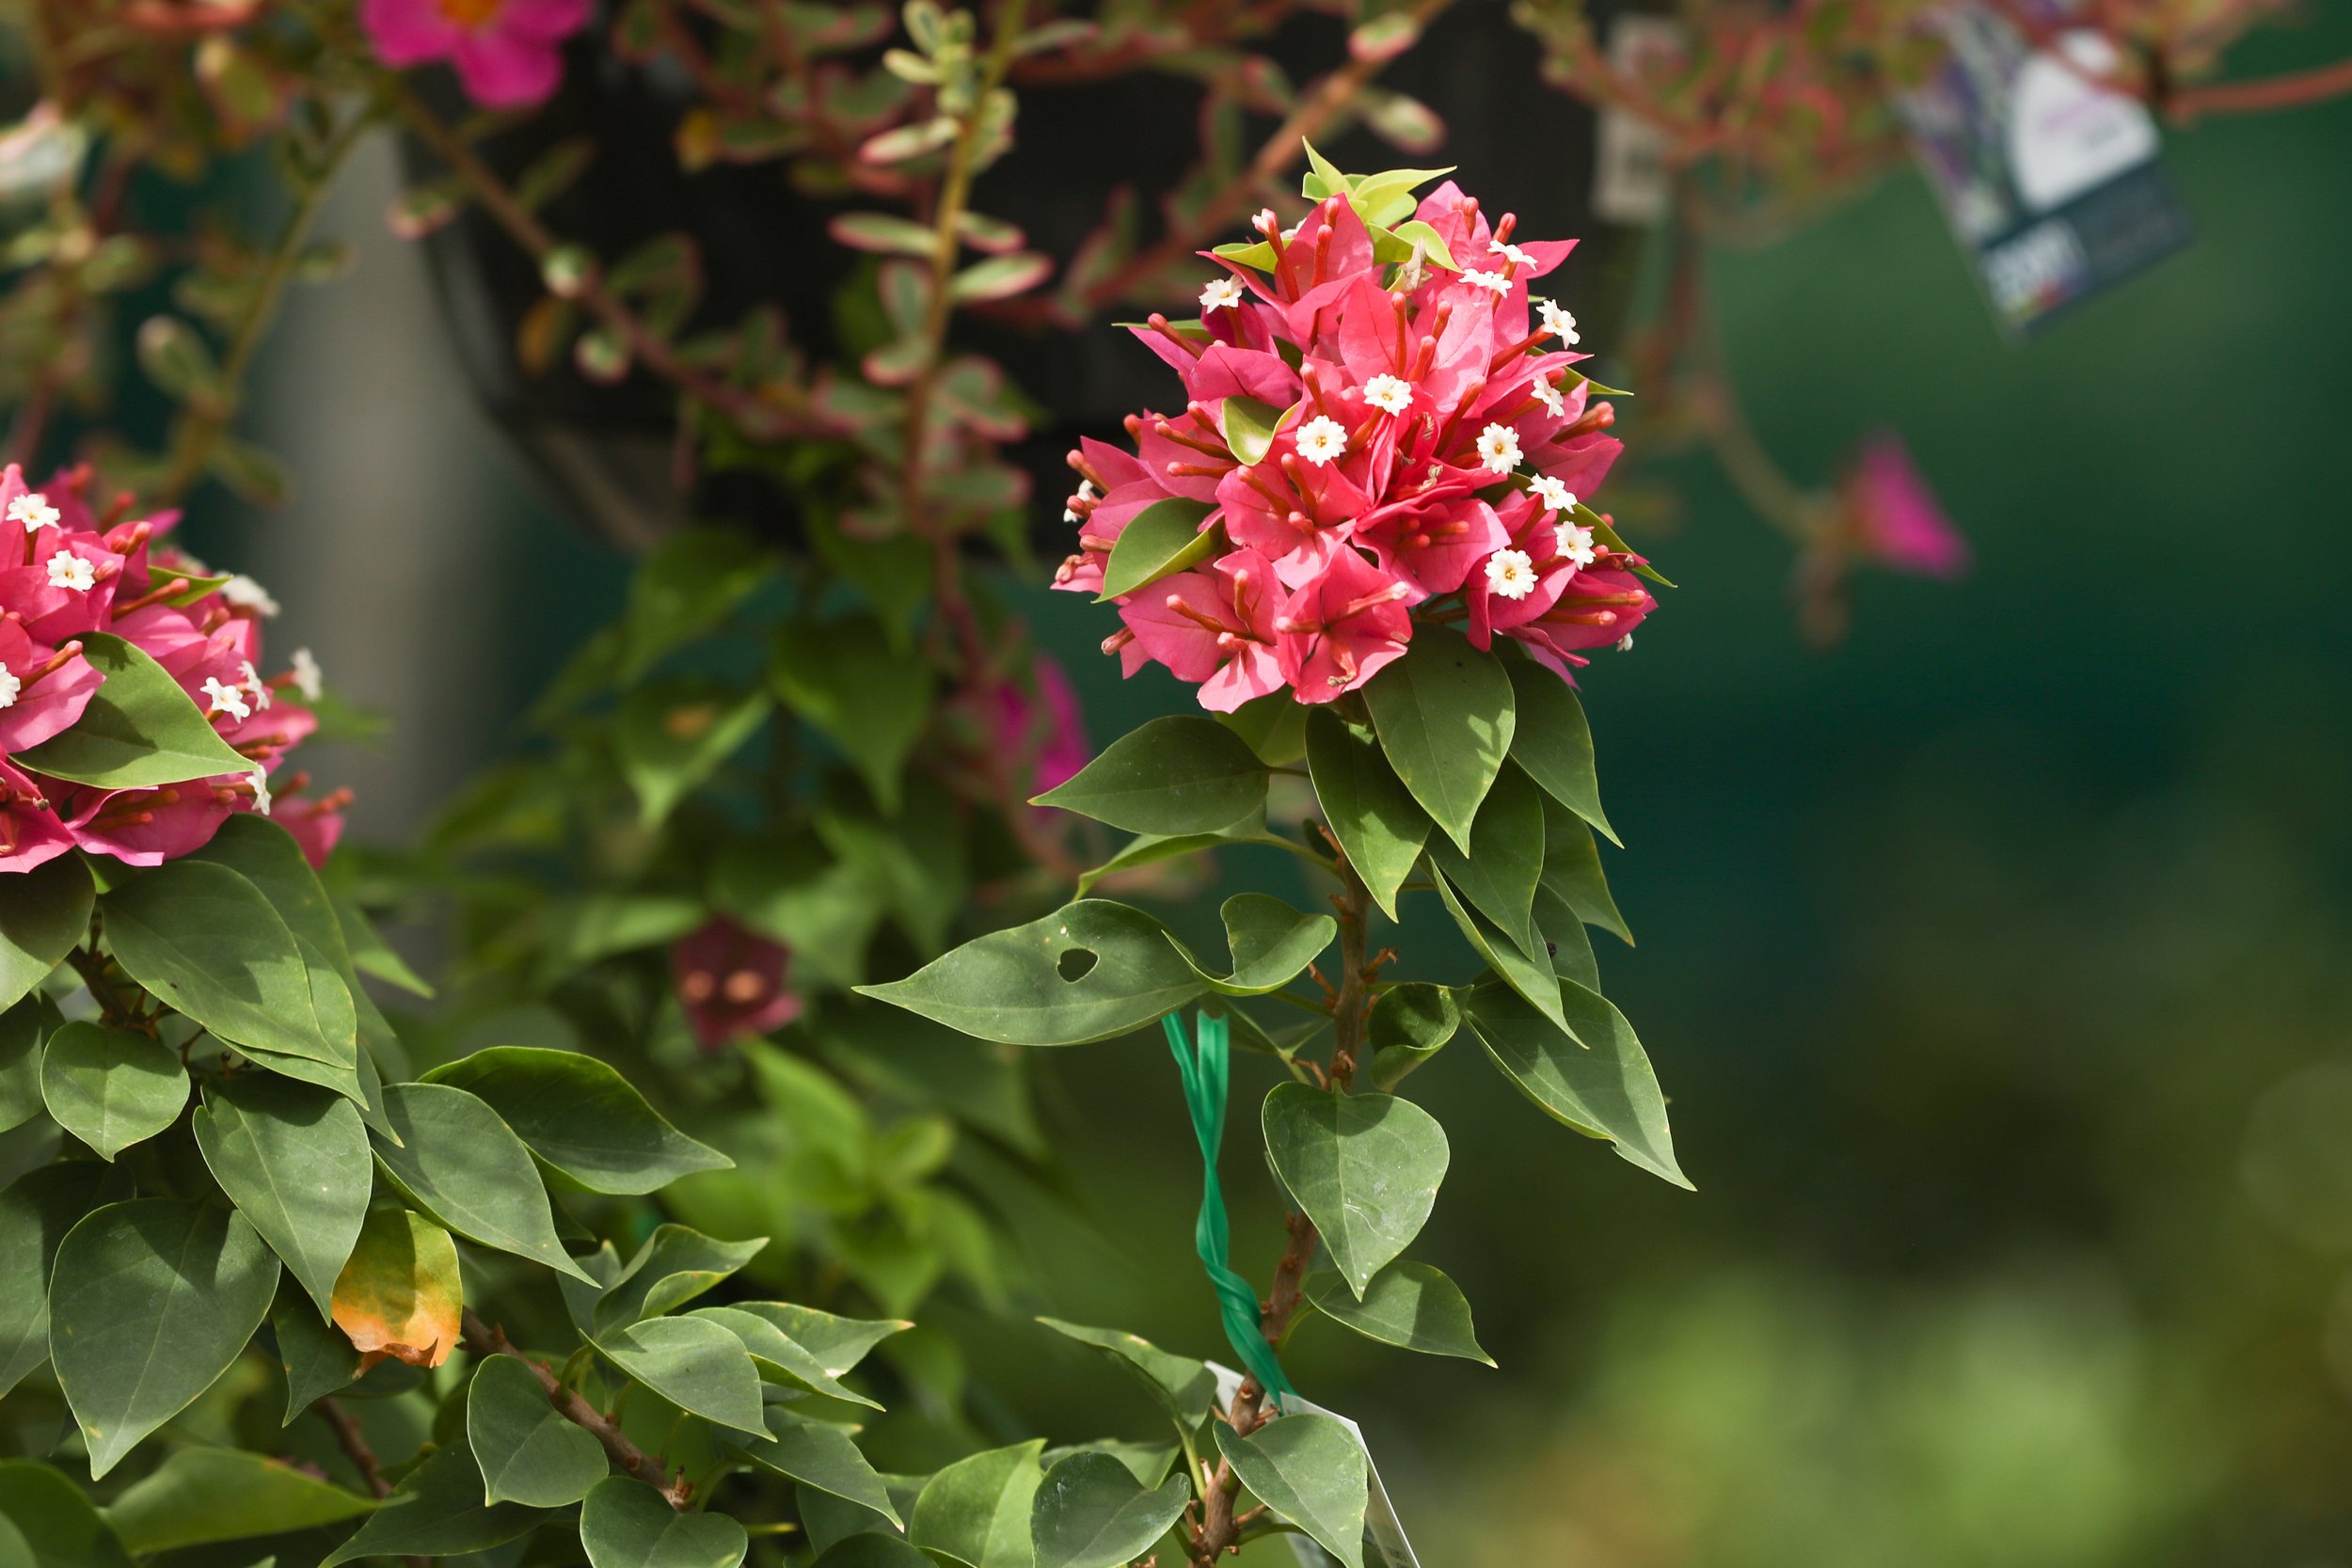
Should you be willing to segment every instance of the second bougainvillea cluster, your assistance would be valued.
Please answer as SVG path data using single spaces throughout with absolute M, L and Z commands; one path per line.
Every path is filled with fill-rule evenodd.
M 1136 333 L 1184 378 L 1182 411 L 1131 417 L 1134 453 L 1089 438 L 1070 457 L 1083 483 L 1067 505 L 1080 546 L 1057 572 L 1057 586 L 1115 599 L 1124 626 L 1106 642 L 1132 673 L 1154 660 L 1199 688 L 1203 707 L 1225 712 L 1281 688 L 1314 705 L 1357 689 L 1405 652 L 1418 621 L 1457 623 L 1479 648 L 1504 635 L 1565 676 L 1589 648 L 1623 642 L 1656 605 L 1606 518 L 1585 505 L 1619 452 L 1612 406 L 1581 372 L 1574 314 L 1534 290 L 1566 260 L 1574 241 L 1518 241 L 1511 214 L 1493 221 L 1450 181 L 1416 203 L 1409 190 L 1429 174 L 1408 170 L 1348 181 L 1320 166 L 1307 183 L 1318 204 L 1293 229 L 1261 214 L 1258 241 L 1213 253 L 1229 273 L 1203 289 L 1198 324 L 1153 317 Z
M 215 578 L 166 543 L 178 514 L 131 519 L 129 498 L 94 511 L 88 469 L 72 470 L 34 490 L 14 464 L 0 472 L 0 873 L 29 871 L 75 847 L 144 867 L 201 848 L 233 812 L 275 814 L 315 864 L 323 862 L 341 832 L 342 796 L 278 803 L 308 783 L 298 775 L 276 779 L 288 753 L 315 730 L 320 672 L 306 650 L 297 651 L 288 671 L 263 673 L 261 623 L 278 608 L 261 586 L 243 577 Z

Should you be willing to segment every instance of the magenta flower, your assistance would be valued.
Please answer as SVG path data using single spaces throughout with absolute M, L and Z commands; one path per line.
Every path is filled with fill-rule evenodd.
M 1387 664 L 1404 654 L 1411 622 L 1402 601 L 1412 593 L 1408 585 L 1377 570 L 1351 549 L 1336 551 L 1328 570 L 1286 599 L 1275 623 L 1280 669 L 1301 703 L 1326 703 L 1360 687 Z
M 469 95 L 485 107 L 511 107 L 533 103 L 552 94 L 562 76 L 560 44 L 590 20 L 593 0 L 364 0 L 361 16 L 382 61 L 400 70 L 445 58 L 453 65 Z
M 1943 578 L 1963 576 L 1971 564 L 1970 549 L 1917 468 L 1903 440 L 1892 432 L 1881 432 L 1864 441 L 1841 488 L 1847 524 L 1856 553 L 1894 571 Z
M 1167 666 L 1180 679 L 1201 685 L 1200 702 L 1211 711 L 1229 712 L 1282 686 L 1284 679 L 1277 651 L 1276 613 L 1279 589 L 1271 562 L 1255 550 L 1242 549 L 1228 553 L 1208 568 L 1176 575 L 1122 602 L 1120 612 L 1135 650 Z
M 33 641 L 14 618 L 0 619 L 0 756 L 25 750 L 67 729 L 78 719 L 103 679 L 79 655 L 80 643 L 71 641 L 56 649 Z
M 766 1035 L 792 1022 L 802 1012 L 802 998 L 787 989 L 788 949 L 748 929 L 725 915 L 716 915 L 672 946 L 671 962 L 675 989 L 698 1044 L 709 1053 L 738 1039 Z
M 1024 798 L 1051 790 L 1079 772 L 1092 757 L 1077 696 L 1061 666 L 1049 656 L 1039 654 L 1032 663 L 1037 700 L 1009 681 L 994 688 L 995 714 L 991 739 L 999 749 L 1017 756 L 1034 756 L 1034 764 Z
M 73 847 L 74 839 L 56 816 L 40 782 L 0 758 L 0 875 L 28 872 Z

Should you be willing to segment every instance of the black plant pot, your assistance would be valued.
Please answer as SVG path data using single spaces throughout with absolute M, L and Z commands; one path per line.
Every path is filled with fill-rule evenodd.
M 866 198 L 823 201 L 794 193 L 771 164 L 681 173 L 673 151 L 675 130 L 693 93 L 681 74 L 616 60 L 594 28 L 573 43 L 563 89 L 538 115 L 490 145 L 493 166 L 512 178 L 561 140 L 587 134 L 599 148 L 590 174 L 547 209 L 549 227 L 612 259 L 658 234 L 685 230 L 700 240 L 707 281 L 700 322 L 724 323 L 765 302 L 784 310 L 795 341 L 821 359 L 835 349 L 832 297 L 859 261 L 825 237 L 827 219 Z M 443 311 L 481 401 L 584 527 L 621 545 L 640 546 L 689 519 L 730 521 L 783 542 L 796 534 L 790 501 L 765 479 L 739 471 L 706 476 L 689 495 L 674 486 L 675 398 L 642 372 L 612 386 L 589 383 L 565 364 L 530 375 L 516 355 L 516 326 L 544 292 L 536 269 L 482 214 L 470 212 L 426 245 Z M 1450 10 L 1380 81 L 1430 105 L 1446 122 L 1448 142 L 1429 162 L 1456 165 L 1490 212 L 1517 211 L 1523 234 L 1583 239 L 1564 283 L 1593 343 L 1611 342 L 1629 294 L 1640 230 L 1598 221 L 1589 206 L 1597 135 L 1593 111 L 1539 82 L 1535 41 L 1509 21 L 1503 0 L 1471 0 Z M 1147 72 L 1104 84 L 1024 88 L 1016 152 L 982 178 L 974 196 L 977 209 L 1021 225 L 1035 247 L 1066 258 L 1100 225 L 1115 189 L 1132 187 L 1149 214 L 1197 158 L 1199 89 L 1182 80 Z M 1168 401 L 1173 387 L 1160 362 L 1117 331 L 1022 331 L 999 325 L 968 323 L 961 337 L 993 355 L 1048 415 L 1012 454 L 1038 475 L 1041 496 L 1057 496 L 1069 482 L 1060 458 L 1080 434 L 1109 435 L 1128 412 Z M 1343 57 L 1343 35 L 1331 20 L 1307 15 L 1286 27 L 1268 51 L 1298 80 Z M 1377 168 L 1407 160 L 1360 129 L 1322 149 L 1344 168 Z M 1040 551 L 1057 555 L 1066 544 L 1056 507 L 1036 506 Z

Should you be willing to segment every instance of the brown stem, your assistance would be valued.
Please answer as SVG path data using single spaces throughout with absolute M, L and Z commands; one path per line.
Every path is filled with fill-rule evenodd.
M 381 1474 L 379 1463 L 356 1418 L 332 1396 L 322 1396 L 313 1402 L 312 1408 L 329 1427 L 339 1449 L 356 1468 L 372 1496 L 380 1501 L 389 1496 L 394 1488 Z M 402 1560 L 410 1568 L 427 1568 L 426 1559 L 409 1555 Z
M 561 1381 L 545 1364 L 524 1354 L 508 1341 L 501 1329 L 485 1323 L 469 1307 L 461 1318 L 461 1339 L 468 1350 L 478 1355 L 503 1354 L 516 1359 L 533 1371 L 556 1412 L 591 1433 L 628 1475 L 654 1486 L 675 1510 L 686 1512 L 692 1491 L 682 1471 L 674 1479 L 667 1479 L 661 1462 L 641 1449 L 623 1433 L 617 1425 Z

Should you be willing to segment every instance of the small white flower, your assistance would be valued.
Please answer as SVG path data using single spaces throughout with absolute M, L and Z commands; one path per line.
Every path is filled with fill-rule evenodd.
M 1478 439 L 1477 450 L 1486 470 L 1497 473 L 1508 473 L 1518 464 L 1522 455 L 1517 433 L 1509 427 L 1499 423 L 1487 423 Z
M 1203 289 L 1199 299 L 1203 314 L 1216 309 L 1233 308 L 1242 303 L 1243 290 L 1238 280 L 1230 277 L 1211 280 Z
M 221 597 L 233 607 L 251 610 L 263 618 L 275 617 L 280 609 L 277 600 L 252 578 L 240 574 L 230 578 L 220 589 Z
M 1565 513 L 1572 511 L 1578 504 L 1578 498 L 1566 488 L 1565 483 L 1554 476 L 1541 475 L 1531 481 L 1529 488 L 1546 509 L 1555 512 Z
M 1538 376 L 1533 384 L 1534 393 L 1553 418 L 1562 418 L 1565 411 L 1565 399 L 1559 388 L 1548 378 Z
M 1510 600 L 1523 599 L 1537 587 L 1537 575 L 1529 554 L 1517 549 L 1505 548 L 1494 552 L 1486 562 L 1486 579 L 1491 593 Z
M 1506 261 L 1521 265 L 1529 264 L 1532 259 L 1526 251 L 1518 245 L 1498 240 L 1491 240 L 1488 253 L 1502 257 Z
M 1575 316 L 1552 300 L 1537 300 L 1539 313 L 1544 326 L 1557 336 L 1564 344 L 1574 345 L 1581 341 Z
M 0 665 L 0 709 L 6 709 L 14 705 L 22 689 L 22 679 L 4 665 Z
M 31 492 L 21 496 L 9 502 L 7 511 L 8 519 L 21 524 L 27 534 L 44 528 L 60 527 L 60 512 L 49 503 L 44 493 Z
M 1616 650 L 1622 653 L 1629 653 L 1633 646 L 1633 634 L 1628 633 L 1615 644 Z
M 267 782 L 267 774 L 258 768 L 248 778 L 252 788 L 255 810 L 262 816 L 266 816 L 271 815 L 273 800 Z
M 1327 416 L 1318 416 L 1302 425 L 1296 434 L 1295 445 L 1298 454 L 1309 463 L 1319 467 L 1344 453 L 1347 446 L 1346 431 L 1338 421 Z
M 1095 499 L 1097 494 L 1090 481 L 1082 480 L 1075 498 L 1079 500 L 1088 500 Z M 1080 515 L 1074 506 L 1065 508 L 1064 520 L 1065 524 L 1075 526 L 1081 521 Z
M 1589 567 L 1598 558 L 1591 530 L 1571 524 L 1560 530 L 1559 546 L 1563 556 L 1580 570 Z
M 47 563 L 47 577 L 51 586 L 66 588 L 80 593 L 87 593 L 95 585 L 95 564 L 76 555 L 61 552 L 51 557 Z
M 323 673 L 319 662 L 308 647 L 296 648 L 292 657 L 292 673 L 294 684 L 307 702 L 317 703 L 323 694 Z
M 268 687 L 262 679 L 254 664 L 249 660 L 241 661 L 242 681 L 239 686 L 251 699 L 256 710 L 264 710 L 270 707 L 272 699 Z
M 1362 396 L 1367 403 L 1391 415 L 1403 414 L 1409 405 L 1412 394 L 1411 385 L 1395 375 L 1383 373 L 1371 378 L 1362 388 Z
M 249 718 L 251 713 L 245 692 L 238 687 L 222 682 L 216 677 L 207 676 L 203 682 L 201 689 L 215 714 L 226 714 L 240 721 Z
M 1508 295 L 1512 287 L 1511 281 L 1501 273 L 1477 270 L 1467 270 L 1461 274 L 1461 281 L 1472 286 L 1486 289 L 1500 296 Z

